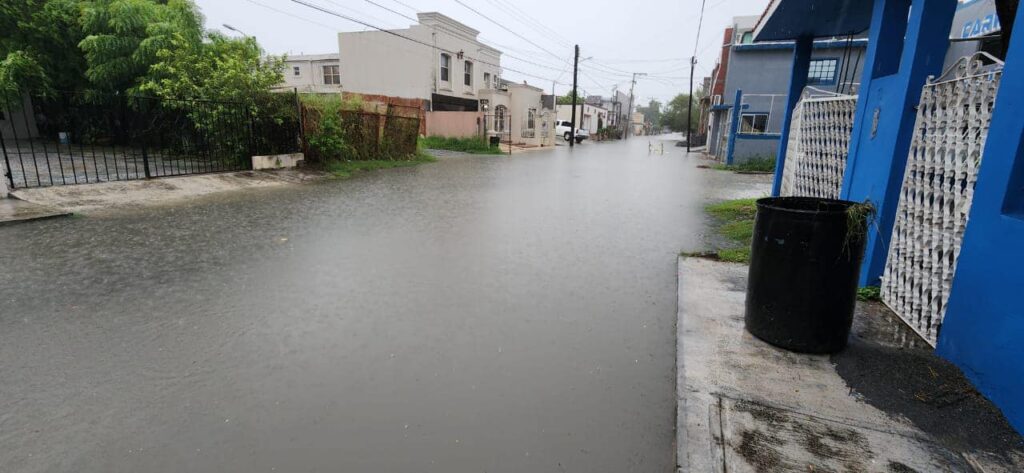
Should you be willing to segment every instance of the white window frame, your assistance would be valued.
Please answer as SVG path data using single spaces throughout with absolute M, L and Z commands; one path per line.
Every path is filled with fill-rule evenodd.
M 495 131 L 501 133 L 505 132 L 505 126 L 508 114 L 507 113 L 507 107 L 504 105 L 498 105 L 495 109 Z
M 298 66 L 293 66 L 293 76 L 297 77 L 301 76 L 301 68 Z
M 464 61 L 464 85 L 472 89 L 474 81 L 473 78 L 473 73 L 474 63 L 470 61 Z
M 324 85 L 341 85 L 340 74 L 340 66 L 327 64 L 328 65 L 322 65 L 323 79 L 322 81 Z
M 440 64 L 439 81 L 446 83 L 450 82 L 451 55 L 445 53 L 441 53 L 440 58 Z
M 740 121 L 740 133 L 745 134 L 767 134 L 770 120 L 770 113 L 766 112 L 745 112 L 741 114 Z M 757 119 L 763 117 L 763 130 L 759 131 L 756 128 L 758 120 Z M 751 117 L 748 124 L 747 117 Z
M 490 88 L 491 86 L 491 74 L 488 72 L 484 72 L 483 77 L 484 87 L 486 88 Z

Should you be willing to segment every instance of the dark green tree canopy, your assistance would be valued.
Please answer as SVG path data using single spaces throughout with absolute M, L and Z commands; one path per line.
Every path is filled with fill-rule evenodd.
M 144 93 L 165 97 L 249 101 L 255 94 L 264 93 L 282 80 L 280 59 L 264 59 L 257 43 L 251 38 L 237 39 L 204 30 L 202 16 L 192 0 L 0 0 L 0 26 L 6 33 L 0 40 L 0 97 L 10 99 L 23 93 L 46 94 L 58 91 L 83 92 L 87 94 Z

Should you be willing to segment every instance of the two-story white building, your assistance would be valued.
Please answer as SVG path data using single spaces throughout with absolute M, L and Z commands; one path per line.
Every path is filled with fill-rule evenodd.
M 428 12 L 417 14 L 419 23 L 408 28 L 388 31 L 339 32 L 339 60 L 344 91 L 350 93 L 425 100 L 426 109 L 436 111 L 480 111 L 480 91 L 497 88 L 501 72 L 500 65 L 501 52 L 482 43 L 477 38 L 480 32 L 440 13 Z
M 315 55 L 303 55 L 289 56 L 285 58 L 284 82 L 280 88 L 296 89 L 300 92 L 315 93 L 336 93 L 342 91 L 341 69 L 338 54 L 317 54 Z

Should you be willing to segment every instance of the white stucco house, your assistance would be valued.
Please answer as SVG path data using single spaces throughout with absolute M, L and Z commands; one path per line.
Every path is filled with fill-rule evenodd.
M 480 91 L 498 88 L 501 72 L 500 64 L 501 52 L 480 42 L 477 31 L 438 12 L 418 13 L 418 23 L 403 30 L 344 32 L 338 34 L 339 50 L 339 61 L 344 92 L 423 100 L 426 109 L 436 111 L 480 111 Z
M 598 105 L 584 103 L 577 105 L 575 126 L 584 129 L 591 133 L 596 133 L 602 128 L 610 126 L 608 110 Z M 568 121 L 572 120 L 572 105 L 557 105 L 557 119 Z
M 300 92 L 313 93 L 336 93 L 342 91 L 341 69 L 338 53 L 326 54 L 304 55 L 287 56 L 285 60 L 284 81 L 280 88 L 289 90 L 296 89 Z
M 486 132 L 488 136 L 499 136 L 505 141 L 527 146 L 555 146 L 554 130 L 555 112 L 543 105 L 543 89 L 524 83 L 520 84 L 501 80 L 499 87 L 480 91 L 481 107 L 485 114 Z

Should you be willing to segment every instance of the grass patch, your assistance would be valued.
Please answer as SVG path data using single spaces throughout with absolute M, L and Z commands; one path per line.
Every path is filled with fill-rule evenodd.
M 413 160 L 379 160 L 357 161 L 331 161 L 326 165 L 327 170 L 337 178 L 344 179 L 351 177 L 356 173 L 404 167 L 410 167 L 437 161 L 437 159 L 424 153 L 419 153 Z
M 721 261 L 750 264 L 751 248 L 756 210 L 756 199 L 737 199 L 708 205 L 705 210 L 718 221 L 718 225 L 714 230 L 730 243 L 728 247 L 717 250 L 714 254 Z
M 880 292 L 880 287 L 874 286 L 869 286 L 867 287 L 862 287 L 858 288 L 857 293 L 857 299 L 860 301 L 881 301 Z
M 474 154 L 482 154 L 499 155 L 506 153 L 499 147 L 491 147 L 485 138 L 461 138 L 434 136 L 427 137 L 421 137 L 419 143 L 421 148 L 456 151 Z
M 711 168 L 717 170 L 752 173 L 770 173 L 775 171 L 776 161 L 774 158 L 753 158 L 743 163 L 730 165 L 719 163 L 712 165 Z

